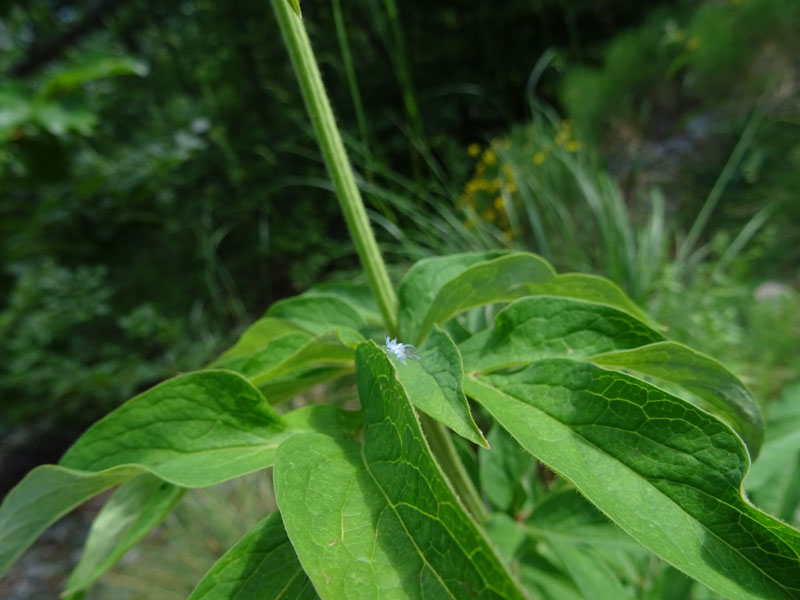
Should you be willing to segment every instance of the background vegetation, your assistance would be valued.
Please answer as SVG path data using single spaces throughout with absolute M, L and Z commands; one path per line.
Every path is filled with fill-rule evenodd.
M 398 270 L 419 257 L 447 252 L 498 247 L 536 251 L 562 270 L 588 270 L 614 279 L 668 329 L 670 336 L 714 355 L 742 377 L 766 407 L 800 377 L 800 38 L 800 7 L 795 0 L 716 0 L 642 3 L 625 0 L 555 0 L 459 3 L 382 0 L 305 2 L 304 15 L 385 253 Z M 271 303 L 322 280 L 349 280 L 357 264 L 267 2 L 194 0 L 161 5 L 133 0 L 33 0 L 0 7 L 0 333 L 0 467 L 4 491 L 36 462 L 55 460 L 73 436 L 102 414 L 161 378 L 206 364 Z M 209 559 L 186 578 L 187 585 L 263 513 L 254 510 L 251 522 L 230 521 L 228 532 L 208 533 Z M 195 536 L 198 506 L 219 506 L 230 490 L 191 495 L 176 515 Z

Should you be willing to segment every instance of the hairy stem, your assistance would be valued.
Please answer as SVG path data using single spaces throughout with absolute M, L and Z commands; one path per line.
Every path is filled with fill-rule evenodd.
M 449 433 L 441 423 L 419 411 L 417 411 L 429 445 L 438 463 L 463 505 L 479 525 L 483 525 L 487 521 L 488 516 L 482 500 L 458 455 Z
M 385 326 L 390 336 L 396 335 L 397 300 L 371 226 L 348 158 L 337 127 L 335 120 L 301 16 L 293 10 L 288 0 L 272 0 L 272 5 L 301 88 L 302 94 L 339 201 L 345 219 L 383 317 Z

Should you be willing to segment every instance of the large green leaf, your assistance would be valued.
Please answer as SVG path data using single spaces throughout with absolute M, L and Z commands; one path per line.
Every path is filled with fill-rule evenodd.
M 366 323 L 379 326 L 383 325 L 382 315 L 369 286 L 343 282 L 329 282 L 314 287 L 303 293 L 303 296 L 333 296 L 342 300 L 355 309 Z
M 421 343 L 434 324 L 442 324 L 465 310 L 490 303 L 505 302 L 532 295 L 549 295 L 569 297 L 609 305 L 646 323 L 650 322 L 639 308 L 613 283 L 600 277 L 572 273 L 557 275 L 551 266 L 541 257 L 528 253 L 489 252 L 460 254 L 422 260 L 415 264 L 405 276 L 399 288 L 399 331 L 401 342 Z
M 677 384 L 694 395 L 686 398 L 726 421 L 745 441 L 753 459 L 759 455 L 764 435 L 764 424 L 759 405 L 741 381 L 718 362 L 681 344 L 673 342 L 660 342 L 630 350 L 611 352 L 592 357 L 591 361 L 599 365 L 624 369 L 672 384 Z
M 0 505 L 0 576 L 2 576 L 27 547 L 51 524 L 85 501 L 110 488 L 135 476 L 143 473 L 142 469 L 132 466 L 119 467 L 96 473 L 89 473 L 52 465 L 43 465 L 32 470 L 7 494 Z
M 356 330 L 361 330 L 365 324 L 359 312 L 347 302 L 334 295 L 317 294 L 319 295 L 298 296 L 279 301 L 270 306 L 265 317 L 283 320 L 316 335 L 320 335 L 331 329 L 338 327 L 345 327 Z
M 357 352 L 357 376 L 365 423 L 363 444 L 336 440 L 319 434 L 296 435 L 279 447 L 274 473 L 276 497 L 288 534 L 304 568 L 322 598 L 523 598 L 498 558 L 464 510 L 437 467 L 422 434 L 415 414 L 388 355 L 372 342 L 362 343 Z
M 263 317 L 254 323 L 242 333 L 236 344 L 211 363 L 212 368 L 229 368 L 235 370 L 250 356 L 255 352 L 265 347 L 273 340 L 290 333 L 297 332 L 300 328 L 285 320 L 271 317 Z M 311 339 L 310 334 L 304 333 L 305 339 Z
M 280 600 L 310 600 L 317 597 L 312 585 L 302 568 L 284 529 L 280 514 L 276 511 L 257 524 L 217 561 L 196 587 L 188 600 Z
M 459 351 L 448 334 L 439 328 L 435 328 L 419 350 L 420 360 L 407 360 L 405 365 L 397 360 L 396 366 L 399 378 L 413 404 L 423 412 L 442 423 L 463 437 L 483 447 L 489 447 L 482 433 L 473 420 L 466 397 L 462 390 L 463 368 Z
M 542 360 L 516 373 L 465 378 L 465 391 L 480 402 L 530 453 L 572 482 L 590 500 L 644 546 L 714 590 L 731 598 L 800 598 L 800 533 L 752 506 L 741 495 L 742 480 L 749 467 L 749 454 L 738 436 L 722 422 L 688 402 L 629 375 L 580 362 L 563 359 Z
M 256 353 L 243 366 L 242 371 L 254 385 L 259 386 L 268 381 L 313 366 L 342 367 L 354 365 L 354 349 L 364 338 L 356 331 L 346 328 L 337 328 L 308 341 L 292 352 L 283 352 L 276 357 L 268 349 L 263 352 Z
M 496 315 L 494 328 L 480 332 L 460 345 L 466 372 L 485 371 L 505 367 L 524 365 L 543 358 L 564 357 L 579 359 L 611 350 L 635 347 L 662 340 L 662 336 L 628 314 L 610 306 L 568 298 L 548 296 L 535 296 L 517 300 Z
M 770 513 L 788 522 L 800 523 L 800 516 L 797 511 L 800 506 L 800 382 L 786 388 L 782 396 L 771 404 L 767 411 L 766 440 L 759 458 L 754 464 L 745 482 L 749 494 L 755 504 Z
M 116 563 L 122 556 L 142 539 L 172 511 L 184 494 L 185 489 L 170 484 L 148 474 L 144 474 L 126 482 L 117 490 L 104 506 L 93 522 L 80 560 L 69 578 L 64 595 L 68 596 L 93 584 L 95 580 Z
M 141 465 L 165 481 L 188 487 L 209 486 L 271 465 L 277 445 L 287 436 L 286 425 L 259 391 L 240 375 L 229 371 L 202 371 L 170 379 L 132 399 L 93 425 L 66 453 L 60 461 L 61 466 L 88 471 L 98 471 L 121 465 L 132 464 Z
M 401 340 L 417 344 L 424 339 L 434 324 L 439 324 L 470 308 L 494 302 L 509 301 L 529 294 L 528 288 L 530 284 L 548 281 L 555 276 L 553 269 L 546 261 L 533 254 L 492 252 L 488 253 L 469 253 L 422 260 L 413 266 L 402 281 L 398 291 L 399 305 L 399 331 Z

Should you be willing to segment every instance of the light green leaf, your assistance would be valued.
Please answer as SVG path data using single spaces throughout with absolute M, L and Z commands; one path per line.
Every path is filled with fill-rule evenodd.
M 343 300 L 357 311 L 365 322 L 374 325 L 383 326 L 382 316 L 369 286 L 343 282 L 331 282 L 318 285 L 304 292 L 302 296 L 332 296 Z
M 662 336 L 628 314 L 610 306 L 568 298 L 547 296 L 534 296 L 517 300 L 496 315 L 494 328 L 480 332 L 460 345 L 466 372 L 485 371 L 506 367 L 524 365 L 543 358 L 565 357 L 579 359 L 610 350 L 635 347 L 663 340 Z
M 288 534 L 304 568 L 322 598 L 522 598 L 522 594 L 456 498 L 434 462 L 402 385 L 397 381 L 395 369 L 383 350 L 369 341 L 357 349 L 357 375 L 365 422 L 363 444 L 335 440 L 319 434 L 296 435 L 280 446 L 274 472 L 276 497 Z
M 284 320 L 268 317 L 263 317 L 254 323 L 247 329 L 243 333 L 236 344 L 211 363 L 212 368 L 229 368 L 233 370 L 238 370 L 237 366 L 241 364 L 256 351 L 266 347 L 269 342 L 286 334 L 298 331 L 298 327 Z
M 251 381 L 254 385 L 259 386 L 269 380 L 292 373 L 311 366 L 346 367 L 354 365 L 354 349 L 364 338 L 356 331 L 346 328 L 337 328 L 309 341 L 292 352 L 283 351 L 282 355 L 275 356 L 271 351 L 271 345 L 264 351 L 254 354 L 243 367 L 242 371 Z M 264 354 L 269 354 L 265 365 Z
M 494 302 L 507 302 L 530 294 L 529 285 L 551 280 L 555 275 L 553 269 L 544 259 L 532 254 L 491 252 L 487 253 L 469 253 L 422 260 L 412 267 L 402 281 L 398 291 L 399 305 L 399 328 L 401 341 L 417 344 L 423 340 L 434 324 L 441 324 L 467 309 Z
M 559 559 L 577 587 L 587 600 L 620 600 L 631 599 L 635 597 L 631 590 L 624 588 L 616 575 L 601 557 L 595 555 L 591 550 L 575 544 L 550 540 L 548 545 Z
M 753 459 L 758 456 L 763 441 L 764 426 L 760 408 L 743 383 L 718 362 L 681 344 L 673 342 L 660 342 L 630 350 L 612 352 L 592 357 L 591 361 L 599 365 L 628 370 L 669 383 L 677 384 L 695 396 L 686 398 L 726 421 L 743 438 Z
M 146 64 L 132 57 L 114 56 L 107 54 L 96 54 L 82 57 L 78 62 L 60 70 L 46 82 L 39 95 L 40 99 L 46 99 L 58 94 L 62 94 L 93 81 L 123 75 L 130 75 L 145 76 L 149 72 Z
M 294 432 L 312 432 L 321 433 L 339 439 L 354 439 L 360 436 L 363 425 L 363 416 L 361 411 L 345 410 L 329 404 L 318 404 L 301 407 L 282 416 L 290 430 Z
M 261 393 L 240 375 L 229 371 L 202 371 L 170 379 L 135 397 L 90 427 L 66 453 L 59 464 L 66 467 L 89 471 L 98 471 L 125 464 L 139 464 L 164 480 L 186 487 L 209 486 L 271 465 L 277 445 L 287 434 L 284 422 L 265 400 Z
M 170 484 L 146 473 L 128 481 L 121 486 L 106 503 L 93 522 L 80 560 L 70 576 L 64 594 L 68 596 L 78 591 L 89 587 L 153 529 L 171 512 L 185 493 L 185 489 Z
M 537 471 L 537 463 L 519 444 L 515 439 L 500 426 L 493 426 L 488 437 L 490 450 L 479 449 L 479 467 L 481 487 L 489 503 L 494 509 L 515 515 L 529 499 L 535 498 L 537 491 L 531 483 Z
M 533 455 L 576 485 L 579 490 L 637 541 L 705 585 L 731 598 L 797 598 L 800 593 L 800 533 L 750 505 L 741 495 L 742 480 L 749 467 L 749 456 L 739 437 L 722 422 L 686 401 L 634 377 L 589 364 L 561 359 L 543 360 L 513 374 L 465 378 L 465 391 L 477 400 Z
M 407 360 L 405 365 L 397 361 L 396 365 L 398 376 L 412 403 L 426 414 L 439 421 L 463 437 L 483 447 L 489 447 L 482 433 L 473 420 L 466 397 L 462 391 L 463 367 L 458 349 L 448 334 L 437 326 L 418 350 L 420 360 Z
M 638 544 L 574 489 L 566 489 L 550 493 L 542 502 L 538 503 L 524 524 L 526 531 L 538 539 L 576 543 L 588 543 L 598 546 L 608 547 L 639 548 Z
M 284 529 L 280 513 L 275 512 L 257 524 L 214 564 L 192 593 L 189 600 L 268 600 L 310 600 L 317 597 L 312 585 L 302 568 Z
M 300 432 L 315 431 L 346 439 L 354 439 L 361 431 L 361 414 L 328 406 L 310 406 L 288 413 L 284 419 L 280 418 L 257 391 L 238 374 L 222 371 L 209 371 L 189 374 L 169 380 L 134 398 L 89 429 L 65 455 L 62 466 L 46 465 L 33 470 L 6 497 L 0 507 L 0 575 L 49 525 L 82 502 L 107 489 L 138 475 L 150 473 L 169 481 L 191 487 L 211 485 L 271 465 L 276 446 L 283 440 Z M 155 518 L 157 511 L 148 514 L 144 505 L 141 520 L 128 529 L 122 544 L 138 535 L 148 518 Z M 82 466 L 83 470 L 68 468 Z
M 143 472 L 140 468 L 129 466 L 119 467 L 96 473 L 89 473 L 52 465 L 43 465 L 32 470 L 7 494 L 0 505 L 0 576 L 2 576 L 27 547 L 51 524 L 85 501 L 106 490 Z
M 616 284 L 605 278 L 589 274 L 575 273 L 564 273 L 556 276 L 551 280 L 537 284 L 531 288 L 531 294 L 547 294 L 557 296 L 563 296 L 607 305 L 627 313 L 657 330 L 661 328 L 651 322 L 650 318 L 634 303 L 627 296 Z
M 485 532 L 496 549 L 497 549 L 506 565 L 513 565 L 515 557 L 520 547 L 526 539 L 526 533 L 512 517 L 504 513 L 492 513 L 485 525 Z
M 268 399 L 270 403 L 274 405 L 290 399 L 318 384 L 333 380 L 352 373 L 354 368 L 350 365 L 345 367 L 313 367 L 305 368 L 293 373 L 268 380 L 262 383 L 259 388 Z
M 746 480 L 746 487 L 751 498 L 756 505 L 770 513 L 788 522 L 796 524 L 800 522 L 798 511 L 800 504 L 800 382 L 787 387 L 781 397 L 773 402 L 767 409 L 766 440 L 759 458 L 754 464 Z
M 276 302 L 269 308 L 265 316 L 286 321 L 315 335 L 320 335 L 332 329 L 339 327 L 345 327 L 359 331 L 363 328 L 365 324 L 361 316 L 355 308 L 337 296 L 320 294 L 307 296 L 297 296 Z

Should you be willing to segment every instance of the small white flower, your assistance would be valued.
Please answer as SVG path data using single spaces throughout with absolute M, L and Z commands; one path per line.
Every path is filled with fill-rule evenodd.
M 400 343 L 396 339 L 390 339 L 388 336 L 385 338 L 386 342 L 385 347 L 386 351 L 395 356 L 403 365 L 407 364 L 407 359 L 420 360 L 421 358 L 417 353 L 416 349 L 413 345 Z

